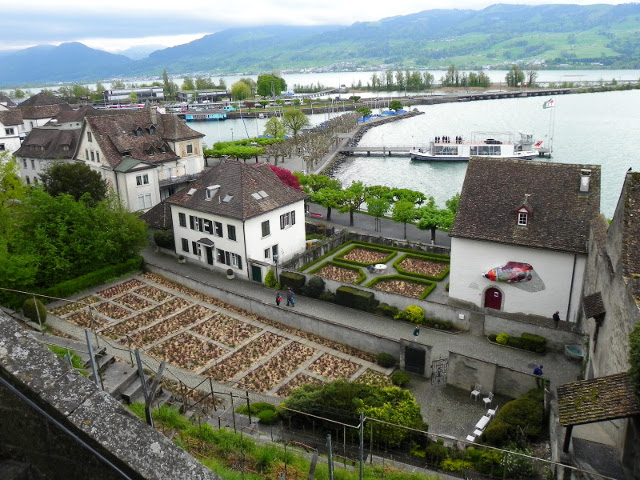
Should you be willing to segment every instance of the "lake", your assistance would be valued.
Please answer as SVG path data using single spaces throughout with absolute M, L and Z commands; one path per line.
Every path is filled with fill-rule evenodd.
M 533 132 L 534 139 L 549 142 L 551 113 L 555 115 L 555 126 L 553 130 L 553 156 L 542 161 L 601 165 L 602 173 L 601 194 L 601 210 L 608 218 L 612 217 L 621 189 L 625 174 L 629 167 L 640 172 L 640 151 L 637 146 L 640 124 L 640 90 L 586 94 L 564 95 L 555 97 L 555 109 L 542 109 L 545 97 L 491 100 L 472 102 L 417 106 L 425 114 L 373 128 L 361 139 L 360 146 L 420 145 L 437 135 L 462 136 L 470 139 L 473 132 Z M 383 185 L 413 189 L 433 196 L 439 205 L 460 191 L 466 170 L 466 162 L 432 163 L 411 161 L 408 157 L 362 157 L 354 156 L 340 167 L 335 176 L 347 187 L 353 181 L 361 180 L 367 185 Z M 207 144 L 252 136 L 262 133 L 266 119 L 250 119 L 219 122 L 189 123 L 192 127 L 204 133 Z M 311 115 L 312 125 L 327 120 L 327 115 Z

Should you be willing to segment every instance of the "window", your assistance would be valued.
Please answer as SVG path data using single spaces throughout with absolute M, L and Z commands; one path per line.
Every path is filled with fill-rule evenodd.
M 91 157 L 91 161 L 95 161 L 95 155 L 94 151 L 91 151 L 90 153 Z
M 4 143 L 0 143 L 0 151 L 5 151 L 6 148 Z
M 89 156 L 88 149 L 85 149 L 85 156 L 86 160 L 89 160 Z
M 26 176 L 25 178 L 27 186 L 28 185 L 30 185 L 30 180 L 29 176 Z
M 227 225 L 227 227 L 228 239 L 231 240 L 236 241 L 236 231 L 235 226 L 231 225 Z
M 261 227 L 262 225 L 262 237 L 266 237 L 266 236 L 270 235 L 270 227 L 269 220 L 262 222 Z
M 291 211 L 280 216 L 280 228 L 283 229 L 291 226 L 295 224 L 295 211 Z
M 193 145 L 191 144 L 187 144 L 186 148 L 187 154 L 192 154 L 193 152 Z
M 35 160 L 33 159 L 31 159 L 31 167 L 34 171 L 36 169 L 35 164 Z
M 204 231 L 210 234 L 213 234 L 213 225 L 211 220 L 205 219 L 204 222 Z
M 96 161 L 99 162 L 100 162 L 100 157 L 99 152 L 96 152 Z
M 149 134 L 151 135 L 155 135 L 156 129 L 153 125 L 149 128 Z
M 143 185 L 149 184 L 149 178 L 147 174 L 143 175 L 140 175 L 136 176 L 136 182 L 138 186 Z M 92 158 L 93 156 L 93 151 L 92 153 Z
M 222 237 L 223 235 L 223 228 L 222 223 L 218 222 L 214 222 L 214 232 L 215 236 Z
M 27 165 L 27 160 L 25 159 L 23 159 L 23 166 L 26 170 L 28 168 Z
M 269 259 L 270 258 L 270 254 L 271 250 L 272 249 L 268 248 L 264 250 L 264 257 L 265 259 Z
M 278 245 L 273 245 L 271 248 L 272 252 L 272 256 L 278 255 Z
M 63 151 L 69 151 L 70 148 L 69 145 L 63 145 L 62 148 Z
M 195 241 L 192 241 L 192 249 L 193 253 L 199 256 L 201 255 L 201 248 L 200 244 Z
M 152 208 L 151 207 L 151 194 L 146 194 L 142 195 L 138 195 L 137 197 L 138 201 L 138 209 Z
M 87 132 L 87 138 L 89 142 L 92 142 L 92 134 L 91 132 Z
M 242 268 L 242 260 L 241 256 L 230 252 L 218 249 L 216 251 L 216 256 L 217 262 L 223 264 L 234 267 L 240 269 Z
M 135 136 L 140 137 L 143 135 L 143 132 L 141 127 L 138 127 L 135 131 Z
M 528 214 L 526 213 L 521 212 L 519 213 L 518 214 L 518 225 L 521 226 L 527 226 L 528 222 Z
M 189 242 L 187 239 L 183 238 L 181 239 L 182 247 L 182 251 L 187 252 L 189 252 Z
M 182 227 L 186 227 L 186 217 L 185 213 L 179 213 L 179 225 Z
M 14 135 L 14 128 L 5 128 L 5 134 L 8 135 Z

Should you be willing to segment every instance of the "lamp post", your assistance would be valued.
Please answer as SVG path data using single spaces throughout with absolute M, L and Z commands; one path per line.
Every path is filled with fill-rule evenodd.
M 275 272 L 276 282 L 279 283 L 278 276 L 278 254 L 273 254 L 273 259 L 275 266 Z
M 234 141 L 233 128 L 231 128 L 232 143 Z

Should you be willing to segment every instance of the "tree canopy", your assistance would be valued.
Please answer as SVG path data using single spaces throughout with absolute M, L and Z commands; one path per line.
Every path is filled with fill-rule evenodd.
M 264 135 L 274 138 L 284 138 L 286 134 L 286 130 L 284 125 L 282 123 L 276 116 L 269 118 L 265 125 L 264 131 Z
M 100 173 L 92 169 L 87 164 L 79 162 L 54 162 L 39 175 L 44 188 L 50 195 L 55 196 L 63 194 L 69 194 L 77 201 L 85 194 L 89 194 L 91 201 L 95 204 L 106 198 L 108 191 L 108 186 L 105 180 L 101 177 Z
M 284 79 L 273 74 L 263 74 L 258 76 L 257 85 L 257 94 L 262 97 L 278 97 L 282 92 L 287 90 L 287 85 Z
M 396 112 L 402 109 L 403 107 L 402 103 L 398 100 L 394 100 L 389 103 L 389 108 L 390 110 L 394 110 Z
M 306 126 L 310 124 L 308 117 L 299 109 L 289 109 L 284 112 L 282 119 L 282 124 L 292 133 L 295 138 L 301 130 Z
M 271 169 L 282 182 L 287 185 L 298 190 L 302 190 L 298 177 L 289 171 L 289 170 L 272 165 L 268 165 Z
M 230 91 L 231 97 L 235 100 L 243 100 L 251 98 L 251 90 L 250 86 L 246 83 L 242 81 L 238 81 L 233 84 Z

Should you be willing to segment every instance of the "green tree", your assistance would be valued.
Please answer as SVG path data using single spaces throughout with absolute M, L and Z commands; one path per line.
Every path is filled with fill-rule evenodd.
M 112 82 L 111 87 L 112 90 L 121 89 L 125 89 L 126 87 L 125 82 L 120 79 L 116 79 L 116 80 Z
M 325 175 L 311 174 L 306 175 L 299 172 L 298 176 L 300 184 L 305 192 L 306 193 L 311 195 L 319 191 L 324 188 L 331 188 L 337 190 L 341 190 L 341 186 L 340 182 Z
M 165 98 L 169 99 L 169 98 L 173 99 L 178 91 L 178 87 L 175 82 L 171 81 L 165 68 L 162 75 L 163 81 L 163 93 Z
M 263 74 L 258 76 L 257 85 L 257 94 L 264 98 L 271 97 L 278 97 L 282 92 L 287 90 L 287 85 L 284 79 L 274 74 Z
M 436 230 L 439 228 L 449 229 L 453 223 L 454 213 L 449 208 L 439 209 L 436 205 L 433 197 L 430 197 L 427 205 L 419 209 L 417 217 L 418 221 L 416 227 L 421 230 L 431 230 L 431 242 L 435 243 Z
M 397 114 L 397 111 L 401 110 L 403 107 L 402 103 L 398 100 L 394 100 L 389 103 L 389 109 L 394 110 Z
M 310 124 L 308 117 L 299 109 L 290 109 L 285 111 L 282 117 L 282 123 L 286 129 L 292 133 L 295 138 L 298 134 L 302 129 Z
M 278 118 L 274 116 L 269 118 L 265 125 L 264 131 L 264 135 L 268 136 L 272 138 L 284 138 L 286 134 L 286 130 L 283 124 Z
M 311 201 L 318 204 L 327 209 L 326 220 L 330 222 L 331 218 L 332 209 L 339 208 L 342 203 L 342 199 L 344 195 L 344 191 L 340 189 L 336 189 L 331 186 L 321 188 L 321 189 L 311 195 Z
M 195 85 L 193 79 L 189 76 L 185 76 L 183 80 L 183 82 L 181 88 L 184 91 L 194 91 L 195 89 Z
M 422 205 L 427 199 L 426 195 L 421 192 L 416 191 L 408 189 L 395 188 L 397 189 L 392 189 L 392 193 L 394 201 L 400 201 L 402 200 L 411 202 L 417 206 Z
M 138 101 L 138 96 L 135 92 L 131 92 L 129 96 L 130 102 L 133 103 L 137 103 Z
M 195 80 L 195 89 L 198 90 L 206 90 L 215 89 L 215 86 L 213 82 L 210 77 L 208 78 L 197 76 Z
M 381 218 L 384 217 L 389 210 L 391 206 L 390 201 L 384 198 L 374 197 L 368 197 L 366 201 L 367 208 L 367 212 L 375 217 L 374 230 L 377 232 L 381 231 Z
M 394 221 L 398 223 L 403 223 L 404 227 L 404 237 L 406 240 L 406 227 L 407 223 L 412 222 L 416 217 L 417 211 L 413 202 L 406 200 L 400 200 L 393 204 L 392 212 L 391 216 Z
M 245 82 L 239 81 L 234 83 L 231 87 L 231 97 L 235 100 L 241 101 L 247 99 L 251 97 L 251 89 Z
M 358 108 L 357 107 L 356 111 L 361 117 L 365 118 L 371 115 L 372 113 L 372 109 L 366 106 L 363 106 Z
M 458 207 L 460 199 L 460 193 L 455 194 L 455 195 L 445 202 L 446 207 L 455 215 L 457 212 Z
M 361 181 L 356 182 L 354 181 L 348 188 L 344 190 L 344 194 L 342 198 L 342 202 L 339 211 L 341 213 L 349 212 L 350 218 L 350 226 L 354 226 L 354 215 L 355 211 L 359 210 L 361 206 L 365 201 L 367 197 L 367 191 L 364 185 Z
M 506 76 L 506 81 L 508 86 L 512 87 L 516 87 L 520 86 L 525 79 L 525 73 L 521 70 L 519 66 L 514 64 L 509 71 Z
M 92 203 L 95 204 L 105 199 L 108 192 L 108 186 L 105 180 L 101 177 L 100 173 L 90 168 L 87 164 L 78 162 L 69 163 L 67 162 L 53 162 L 49 167 L 44 170 L 40 177 L 45 189 L 50 195 L 55 196 L 63 194 L 70 194 L 75 200 L 79 200 L 84 194 L 89 194 Z

